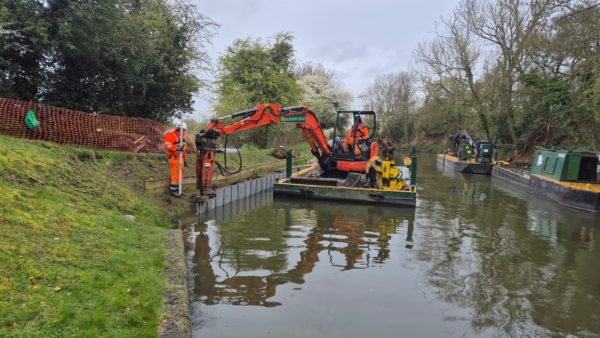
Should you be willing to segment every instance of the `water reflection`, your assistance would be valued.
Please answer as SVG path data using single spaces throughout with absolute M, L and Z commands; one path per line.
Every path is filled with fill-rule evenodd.
M 270 307 L 282 304 L 273 300 L 278 286 L 289 283 L 301 285 L 317 264 L 327 264 L 342 271 L 367 268 L 384 264 L 390 257 L 390 240 L 402 229 L 405 249 L 411 249 L 414 223 L 414 209 L 397 209 L 339 204 L 324 204 L 295 199 L 287 200 L 279 199 L 272 203 L 267 197 L 264 206 L 236 215 L 234 210 L 244 210 L 235 205 L 223 214 L 208 215 L 208 220 L 196 225 L 193 240 L 194 253 L 193 260 L 193 293 L 196 298 L 206 304 L 252 305 Z M 332 206 L 343 208 L 344 214 Z M 248 201 L 239 201 L 243 204 Z
M 596 308 L 600 305 L 600 272 L 593 267 L 599 255 L 594 249 L 593 240 L 599 224 L 597 215 L 572 210 L 536 195 L 532 195 L 499 182 L 490 183 L 475 175 L 445 174 L 443 180 L 433 175 L 425 178 L 442 190 L 452 192 L 444 195 L 426 188 L 420 196 L 423 200 L 417 214 L 417 220 L 425 219 L 437 225 L 426 230 L 429 241 L 418 247 L 417 257 L 428 267 L 424 282 L 436 289 L 440 299 L 471 311 L 469 323 L 477 335 L 511 336 L 548 336 L 570 334 L 595 337 L 600 330 Z M 472 196 L 486 196 L 484 204 Z M 428 226 L 417 222 L 418 229 Z
M 600 271 L 597 267 L 600 256 L 597 243 L 600 216 L 568 209 L 538 196 L 528 194 L 494 182 L 489 177 L 437 172 L 434 160 L 421 157 L 419 164 L 419 194 L 416 210 L 293 200 L 274 200 L 268 194 L 214 212 L 198 222 L 190 235 L 189 260 L 194 334 L 200 337 L 398 337 L 468 337 L 472 336 L 527 337 L 567 336 L 598 337 L 600 331 Z
M 549 241 L 554 242 L 558 242 L 562 238 L 566 238 L 579 243 L 581 247 L 592 248 L 592 230 L 600 224 L 600 215 L 593 213 L 581 211 L 565 207 L 554 201 L 546 199 L 542 196 L 535 194 L 531 194 L 523 188 L 508 186 L 501 181 L 493 179 L 494 189 L 525 204 L 528 222 L 527 227 L 530 232 L 537 234 Z

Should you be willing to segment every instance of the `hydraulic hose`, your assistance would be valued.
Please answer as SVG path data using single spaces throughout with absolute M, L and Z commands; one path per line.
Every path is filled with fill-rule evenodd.
M 238 146 L 237 138 L 233 136 L 233 141 L 239 161 L 239 165 L 237 169 L 234 171 L 230 171 L 227 166 L 227 151 L 228 139 L 229 135 L 225 135 L 224 154 L 224 165 L 222 165 L 217 161 L 215 161 L 215 163 L 221 174 L 221 175 L 225 176 L 239 173 L 241 170 L 243 166 L 243 162 L 239 145 Z

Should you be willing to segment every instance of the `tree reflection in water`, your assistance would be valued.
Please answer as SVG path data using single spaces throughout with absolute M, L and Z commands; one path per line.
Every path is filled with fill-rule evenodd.
M 321 258 L 326 257 L 330 265 L 341 270 L 365 269 L 371 266 L 384 264 L 390 257 L 390 241 L 401 226 L 406 228 L 405 248 L 411 249 L 414 220 L 414 209 L 383 208 L 374 206 L 360 206 L 344 204 L 324 204 L 316 202 L 286 199 L 233 216 L 226 222 L 219 220 L 197 225 L 194 247 L 193 270 L 193 294 L 205 304 L 225 304 L 273 307 L 282 304 L 268 299 L 276 295 L 277 286 L 289 283 L 304 284 L 306 274 L 311 273 Z
M 425 285 L 433 286 L 436 298 L 470 311 L 470 318 L 461 318 L 469 321 L 477 335 L 510 336 L 551 336 L 557 332 L 565 332 L 585 336 L 599 326 L 592 313 L 597 313 L 597 295 L 590 291 L 596 289 L 600 275 L 597 269 L 589 269 L 597 263 L 593 250 L 593 231 L 599 219 L 596 215 L 571 210 L 538 196 L 528 194 L 501 183 L 491 184 L 488 177 L 452 174 L 452 180 L 435 178 L 439 189 L 449 193 L 441 194 L 436 190 L 423 190 L 419 197 L 422 202 L 417 211 L 418 227 L 421 235 L 427 238 L 413 253 L 426 272 L 423 276 Z M 449 321 L 459 319 L 448 316 Z M 428 226 L 420 221 L 435 225 Z
M 346 337 L 371 335 L 381 337 L 449 336 L 552 337 L 572 336 L 597 337 L 600 330 L 600 280 L 598 239 L 600 216 L 571 210 L 538 196 L 521 193 L 488 177 L 439 173 L 433 161 L 420 160 L 417 209 L 382 208 L 321 202 L 285 201 L 267 201 L 252 208 L 246 208 L 246 202 L 221 209 L 209 217 L 209 224 L 195 229 L 200 233 L 191 244 L 189 261 L 193 316 L 200 336 L 268 336 L 286 336 L 287 331 L 302 336 Z M 272 306 L 283 304 L 274 311 L 262 307 L 206 306 L 205 304 L 238 304 Z M 262 328 L 253 333 L 247 329 L 254 326 Z M 415 242 L 412 247 L 413 221 Z

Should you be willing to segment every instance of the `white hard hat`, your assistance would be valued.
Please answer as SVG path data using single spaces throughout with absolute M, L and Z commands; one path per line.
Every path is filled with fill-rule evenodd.
M 183 122 L 177 122 L 176 124 L 176 128 L 181 129 L 187 130 L 187 125 L 186 123 L 182 121 Z

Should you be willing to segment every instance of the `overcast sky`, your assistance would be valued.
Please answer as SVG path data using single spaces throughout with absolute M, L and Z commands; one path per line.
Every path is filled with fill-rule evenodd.
M 311 62 L 322 64 L 336 73 L 337 78 L 355 97 L 355 108 L 359 108 L 360 102 L 357 98 L 373 81 L 379 75 L 409 69 L 413 63 L 413 51 L 419 42 L 430 37 L 440 16 L 449 14 L 458 0 L 334 0 L 192 0 L 197 5 L 200 12 L 206 15 L 221 25 L 213 39 L 213 45 L 209 47 L 209 53 L 216 67 L 218 58 L 236 38 L 268 38 L 279 32 L 289 32 L 295 37 L 294 44 L 298 63 Z M 200 98 L 196 98 L 196 116 L 206 115 L 212 105 Z

